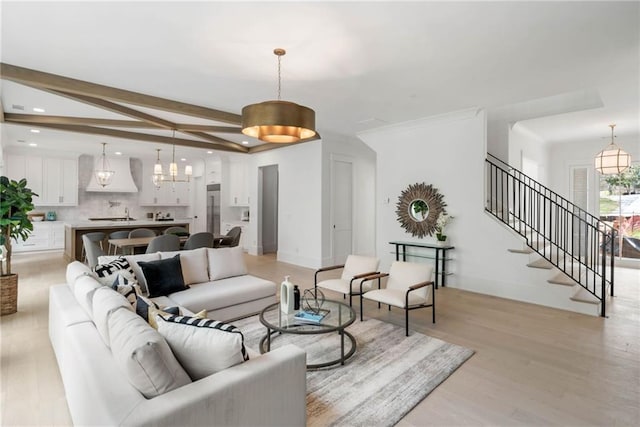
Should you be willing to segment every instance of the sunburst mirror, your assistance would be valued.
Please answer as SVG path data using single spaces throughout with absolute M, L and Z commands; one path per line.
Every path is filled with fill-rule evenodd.
M 414 236 L 421 238 L 428 235 L 431 236 L 436 230 L 436 222 L 441 213 L 445 211 L 446 204 L 443 200 L 443 195 L 435 188 L 431 185 L 427 185 L 424 183 L 417 183 L 411 185 L 401 193 L 398 199 L 396 212 L 398 220 L 403 228 Z

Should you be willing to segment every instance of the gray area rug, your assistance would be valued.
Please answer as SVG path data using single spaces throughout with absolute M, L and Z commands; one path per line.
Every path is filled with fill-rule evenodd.
M 469 358 L 475 351 L 411 331 L 409 337 L 405 337 L 404 328 L 374 319 L 369 319 L 362 322 L 358 320 L 346 329 L 357 338 L 357 352 L 342 366 L 307 372 L 307 426 L 392 426 L 396 423 Z M 307 351 L 307 363 L 318 363 L 339 357 L 340 342 L 338 333 L 317 335 L 280 335 L 272 340 L 272 349 L 292 342 Z M 258 316 L 232 322 L 244 333 L 246 345 L 256 351 L 259 347 L 259 340 L 266 332 L 266 328 L 259 323 Z M 346 353 L 349 349 L 349 340 L 345 339 Z

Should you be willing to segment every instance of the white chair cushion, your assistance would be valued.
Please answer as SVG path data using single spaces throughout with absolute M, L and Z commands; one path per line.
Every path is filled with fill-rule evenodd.
M 349 255 L 346 260 L 345 264 L 341 278 L 344 280 L 350 281 L 354 276 L 365 273 L 377 271 L 379 264 L 379 260 L 374 257 L 363 256 L 357 255 Z
M 402 308 L 405 308 L 405 300 L 406 290 L 390 289 L 383 289 L 379 290 L 375 289 L 368 292 L 363 295 L 363 298 Z M 425 298 L 415 295 L 418 291 L 410 292 L 409 299 L 409 305 L 427 304 Z M 429 287 L 424 288 L 429 290 Z
M 120 309 L 111 314 L 108 324 L 112 354 L 118 366 L 127 377 L 131 384 L 149 399 L 190 383 L 191 379 L 177 361 L 167 343 L 161 335 L 147 324 L 141 317 L 128 310 Z
M 247 274 L 247 269 L 244 260 L 243 249 L 239 246 L 235 247 L 229 248 L 207 248 L 208 261 L 209 267 L 209 280 L 213 281 Z
M 248 360 L 248 355 L 244 346 L 244 339 L 240 330 L 233 326 L 214 320 L 182 316 L 162 315 L 156 317 L 158 332 L 165 338 L 173 352 L 191 378 L 195 381 Z
M 99 287 L 94 293 L 92 307 L 93 313 L 93 319 L 99 334 L 108 348 L 110 344 L 109 328 L 108 323 L 110 315 L 119 309 L 124 308 L 133 313 L 133 309 L 130 303 L 125 297 L 109 287 Z
M 432 276 L 432 266 L 427 264 L 396 261 L 394 261 L 389 271 L 389 277 L 387 282 L 386 289 L 396 289 L 404 291 L 411 286 L 426 281 L 430 281 Z M 430 294 L 428 286 L 411 292 L 420 298 L 426 300 Z
M 317 286 L 323 288 L 338 292 L 344 294 L 349 294 L 349 288 L 350 280 L 340 279 L 329 279 L 318 283 Z M 362 279 L 357 279 L 359 280 L 354 280 L 351 284 L 352 291 L 356 294 L 360 292 L 360 284 Z M 363 284 L 363 291 L 366 292 L 373 288 L 372 287 L 373 281 L 368 281 Z M 377 282 L 375 282 L 376 286 L 377 288 Z
M 184 281 L 187 286 L 196 283 L 203 283 L 209 281 L 208 265 L 208 261 L 206 248 L 198 248 L 200 249 L 166 252 L 159 252 L 161 259 L 171 258 L 177 254 L 180 254 L 180 259 Z

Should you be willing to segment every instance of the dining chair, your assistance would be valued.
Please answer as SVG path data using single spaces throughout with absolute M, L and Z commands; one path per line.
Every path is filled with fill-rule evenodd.
M 98 244 L 96 240 L 92 240 L 92 236 L 89 235 L 94 233 L 88 233 L 83 235 L 82 234 L 83 248 L 85 250 L 86 260 L 90 268 L 95 268 L 98 264 L 98 257 L 105 255 L 105 253 L 101 246 Z
M 378 273 L 379 259 L 374 257 L 355 255 L 349 255 L 344 264 L 321 268 L 316 271 L 314 277 L 314 290 L 317 290 L 318 287 L 338 292 L 343 294 L 345 299 L 349 294 L 349 305 L 352 306 L 352 297 L 361 293 L 360 285 L 357 280 L 373 274 Z M 329 279 L 318 282 L 318 274 L 337 269 L 343 269 L 341 277 L 336 279 Z M 362 290 L 366 291 L 370 289 L 370 283 Z
M 85 241 L 84 236 L 87 236 L 88 240 L 94 242 L 102 249 L 103 249 L 103 242 L 106 236 L 107 235 L 103 232 L 90 232 L 92 233 L 87 233 L 83 235 L 82 262 L 83 260 L 83 262 L 87 260 L 87 256 L 85 247 L 84 242 Z
M 209 232 L 199 232 L 201 233 L 196 233 L 189 236 L 184 245 L 184 250 L 195 249 L 205 247 L 212 248 L 214 243 L 214 235 Z
M 179 236 L 188 236 L 189 234 L 188 230 L 184 227 L 178 226 L 173 226 L 164 230 L 163 234 L 175 234 Z
M 110 233 L 109 235 L 109 239 L 121 239 L 128 238 L 131 231 L 127 230 L 121 230 L 119 231 L 115 231 Z M 109 244 L 107 253 L 110 255 L 115 255 L 117 252 L 118 248 L 114 245 L 110 243 Z M 112 253 L 112 247 L 113 249 L 113 254 Z
M 390 310 L 392 306 L 401 308 L 405 310 L 405 326 L 406 336 L 409 336 L 409 311 L 421 308 L 432 307 L 432 322 L 435 323 L 435 286 L 431 278 L 433 269 L 431 265 L 399 261 L 394 261 L 388 273 L 379 273 L 364 278 L 359 285 L 363 286 L 367 282 L 388 276 L 386 287 L 382 289 L 372 290 L 360 293 L 360 320 L 363 321 L 363 298 L 373 301 L 383 304 L 388 305 Z
M 242 231 L 241 227 L 237 226 L 230 229 L 225 236 L 227 238 L 221 240 L 216 246 L 221 248 L 226 247 L 234 247 L 239 245 L 241 235 Z
M 132 230 L 131 230 L 128 236 L 129 238 L 142 237 L 154 237 L 157 235 L 156 234 L 153 230 L 145 228 L 140 228 Z
M 158 252 L 175 251 L 180 251 L 180 239 L 178 235 L 172 234 L 163 234 L 165 235 L 158 236 L 152 239 L 147 247 L 146 254 Z

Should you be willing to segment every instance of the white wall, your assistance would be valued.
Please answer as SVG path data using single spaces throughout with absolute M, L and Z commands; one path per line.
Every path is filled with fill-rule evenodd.
M 248 233 L 249 253 L 258 254 L 257 235 L 258 225 L 254 213 L 258 213 L 258 167 L 278 164 L 279 181 L 278 246 L 277 260 L 316 269 L 321 264 L 322 233 L 322 173 L 321 169 L 322 147 L 320 141 L 315 141 L 255 154 L 248 157 L 248 170 L 250 205 L 252 215 Z
M 376 151 L 379 162 L 377 170 L 377 218 L 376 222 L 377 254 L 381 261 L 381 270 L 387 270 L 394 258 L 389 240 L 421 241 L 403 230 L 396 218 L 395 207 L 399 195 L 408 185 L 421 182 L 434 185 L 443 195 L 449 213 L 456 218 L 447 229 L 447 234 L 455 248 L 449 270 L 455 274 L 448 278 L 448 285 L 471 291 L 562 308 L 572 306 L 567 295 L 557 295 L 566 291 L 547 283 L 546 271 L 526 267 L 528 256 L 509 253 L 507 248 L 522 247 L 522 241 L 484 212 L 484 162 L 486 151 L 486 117 L 484 111 L 469 110 L 401 124 L 360 134 L 361 139 Z M 428 237 L 423 241 L 435 241 L 435 237 Z
M 509 157 L 508 162 L 510 166 L 514 167 L 548 187 L 549 181 L 548 174 L 549 150 L 545 141 L 516 123 L 509 131 Z M 527 165 L 523 163 L 523 159 L 527 159 L 536 165 L 536 169 L 535 174 L 528 170 Z

